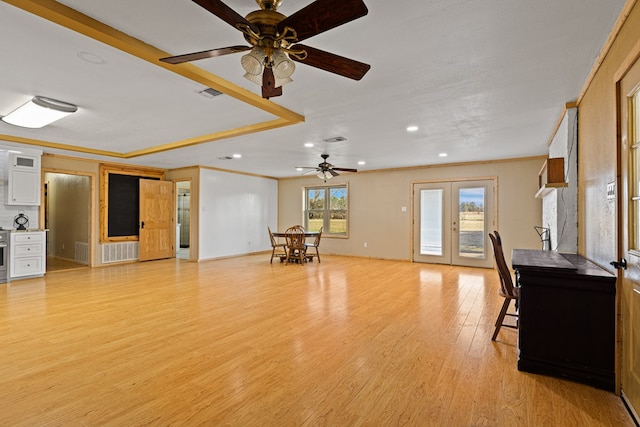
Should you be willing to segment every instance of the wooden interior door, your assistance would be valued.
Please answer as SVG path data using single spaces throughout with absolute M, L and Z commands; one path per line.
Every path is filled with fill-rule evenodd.
M 140 186 L 139 213 L 140 220 L 139 241 L 139 260 L 143 261 L 173 257 L 175 253 L 175 244 L 176 228 L 174 218 L 174 182 L 142 179 L 138 182 Z
M 623 397 L 634 412 L 637 420 L 640 409 L 640 181 L 640 61 L 637 61 L 619 84 L 619 116 L 618 120 L 620 133 L 619 166 L 620 172 L 618 214 L 618 236 L 620 261 L 626 259 L 627 269 L 619 269 L 618 274 L 620 301 L 621 343 L 619 347 L 620 355 L 621 389 Z

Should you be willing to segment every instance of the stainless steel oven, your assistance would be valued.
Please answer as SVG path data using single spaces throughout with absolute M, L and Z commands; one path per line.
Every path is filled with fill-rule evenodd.
M 0 230 L 0 283 L 6 283 L 8 280 L 9 248 L 9 230 Z

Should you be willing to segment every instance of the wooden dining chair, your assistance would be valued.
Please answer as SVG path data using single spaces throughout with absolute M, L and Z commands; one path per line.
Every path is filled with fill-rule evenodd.
M 505 260 L 500 236 L 496 231 L 497 237 L 489 233 L 494 252 L 494 256 L 500 280 L 500 286 L 499 295 L 503 297 L 504 301 L 501 309 L 495 324 L 495 329 L 492 338 L 494 342 L 502 326 L 503 327 L 518 329 L 519 290 L 514 284 L 512 277 Z M 515 301 L 516 314 L 507 313 L 511 300 Z M 506 315 L 515 318 L 515 325 L 504 322 Z
M 285 232 L 286 247 L 287 253 L 286 260 L 287 258 L 287 264 L 293 261 L 297 261 L 301 264 L 303 264 L 306 258 L 305 233 L 304 229 L 300 226 L 293 226 L 288 228 Z
M 318 233 L 315 237 L 313 243 L 305 243 L 306 251 L 305 249 L 307 260 L 308 258 L 311 262 L 312 261 L 314 256 L 317 257 L 319 263 L 321 262 L 319 252 L 319 246 L 323 229 L 321 226 Z M 314 248 L 315 250 L 315 254 L 311 254 L 308 250 L 310 248 Z
M 274 257 L 279 257 L 282 263 L 287 256 L 286 243 L 279 243 L 276 239 L 269 227 L 268 226 L 268 230 L 270 238 L 272 249 L 272 253 L 270 261 L 271 264 Z

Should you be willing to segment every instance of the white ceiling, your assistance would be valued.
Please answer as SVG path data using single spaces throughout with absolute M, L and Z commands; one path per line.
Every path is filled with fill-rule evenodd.
M 371 71 L 359 82 L 300 64 L 283 95 L 270 101 L 305 117 L 302 123 L 128 159 L 91 154 L 97 150 L 125 153 L 151 148 L 276 120 L 279 116 L 225 94 L 210 100 L 196 93 L 206 86 L 149 62 L 2 1 L 0 8 L 0 117 L 37 94 L 79 105 L 79 112 L 42 129 L 21 129 L 0 121 L 0 142 L 23 139 L 75 146 L 88 153 L 44 147 L 47 152 L 166 168 L 203 165 L 276 177 L 297 176 L 296 166 L 313 166 L 321 161 L 320 154 L 327 151 L 334 166 L 366 170 L 521 157 L 547 154 L 547 143 L 565 104 L 576 99 L 622 8 L 625 0 L 446 0 L 404 0 L 400 1 L 366 0 L 369 15 L 304 41 L 311 46 L 371 64 Z M 63 4 L 172 55 L 245 43 L 241 33 L 190 0 L 63 0 Z M 259 95 L 260 87 L 242 78 L 241 53 L 193 62 L 195 66 Z M 226 4 L 243 16 L 258 8 L 254 0 L 226 0 Z M 284 0 L 279 11 L 287 16 L 309 4 L 309 0 Z M 322 140 L 337 136 L 347 137 L 347 142 L 327 143 Z M 243 154 L 241 159 L 219 160 L 235 153 Z M 85 55 L 102 61 L 99 65 L 80 58 Z M 421 128 L 413 134 L 405 130 L 409 124 Z M 306 141 L 316 145 L 305 149 Z

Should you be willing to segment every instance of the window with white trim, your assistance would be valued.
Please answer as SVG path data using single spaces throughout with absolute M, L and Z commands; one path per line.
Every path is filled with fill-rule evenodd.
M 307 231 L 319 231 L 322 226 L 323 231 L 323 235 L 348 236 L 348 188 L 346 184 L 341 185 L 309 187 L 305 188 L 305 199 L 304 226 Z

